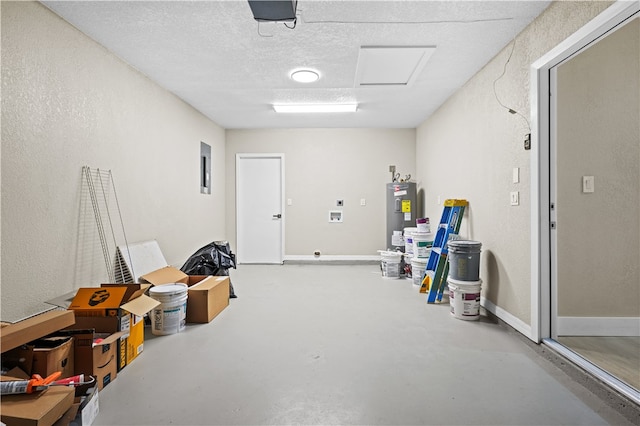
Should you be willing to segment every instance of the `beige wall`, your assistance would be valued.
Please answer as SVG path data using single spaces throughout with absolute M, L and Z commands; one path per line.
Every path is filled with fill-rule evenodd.
M 636 317 L 640 315 L 640 230 L 638 218 L 640 213 L 640 17 L 631 22 L 558 67 L 557 101 L 558 105 L 557 150 L 558 207 L 557 211 L 558 281 L 558 315 L 576 317 Z M 582 193 L 581 182 L 584 175 L 595 176 L 595 192 L 586 194 Z
M 13 320 L 32 314 L 47 306 L 41 302 L 81 287 L 98 285 L 107 275 L 103 259 L 95 256 L 95 247 L 79 246 L 79 231 L 93 218 L 79 211 L 81 200 L 81 169 L 83 165 L 112 170 L 129 242 L 157 239 L 168 262 L 179 267 L 199 246 L 224 237 L 224 213 L 225 162 L 224 131 L 185 103 L 158 86 L 36 2 L 2 2 L 2 264 L 2 320 Z M 212 146 L 214 194 L 208 196 L 199 194 L 199 154 L 201 140 Z
M 502 73 L 512 47 L 510 43 L 435 113 L 417 129 L 417 178 L 424 186 L 426 216 L 438 217 L 442 209 L 436 198 L 466 198 L 471 203 L 461 229 L 462 235 L 482 242 L 481 275 L 483 282 L 483 295 L 489 303 L 496 305 L 526 325 L 531 324 L 530 193 L 530 151 L 523 150 L 523 138 L 530 130 L 522 117 L 510 114 L 498 104 L 493 90 L 494 82 Z M 496 84 L 497 95 L 502 102 L 526 117 L 530 116 L 529 86 L 530 64 L 550 50 L 609 6 L 611 2 L 563 2 L 554 3 L 520 34 L 516 38 L 515 50 L 504 75 Z M 510 206 L 510 194 L 513 190 L 519 192 L 520 206 Z M 512 183 L 513 168 L 520 169 L 520 183 Z
M 385 184 L 390 181 L 389 165 L 395 165 L 402 176 L 415 173 L 415 129 L 286 129 L 282 130 L 227 130 L 226 166 L 227 177 L 226 209 L 228 238 L 235 247 L 235 157 L 237 153 L 285 153 L 285 199 L 291 199 L 293 204 L 285 207 L 285 256 L 313 256 L 314 250 L 320 250 L 323 256 L 377 256 L 377 250 L 385 249 L 386 210 L 385 203 L 386 192 Z M 343 210 L 344 223 L 328 223 L 329 210 Z M 343 209 L 335 206 L 338 199 L 344 199 Z M 362 198 L 366 199 L 366 206 L 359 206 Z

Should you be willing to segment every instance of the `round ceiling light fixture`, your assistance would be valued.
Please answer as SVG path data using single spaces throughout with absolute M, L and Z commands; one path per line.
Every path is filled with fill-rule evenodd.
M 308 69 L 301 69 L 295 71 L 291 73 L 290 78 L 295 81 L 301 83 L 311 83 L 317 81 L 319 78 L 319 73 L 315 71 Z

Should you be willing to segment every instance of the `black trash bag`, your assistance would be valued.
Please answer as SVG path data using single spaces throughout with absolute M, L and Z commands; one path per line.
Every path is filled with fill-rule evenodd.
M 235 254 L 233 254 L 227 241 L 214 241 L 196 251 L 185 263 L 180 270 L 188 275 L 202 275 L 229 276 L 228 268 L 236 268 Z M 235 294 L 233 286 L 230 278 L 229 285 L 230 298 L 238 298 Z

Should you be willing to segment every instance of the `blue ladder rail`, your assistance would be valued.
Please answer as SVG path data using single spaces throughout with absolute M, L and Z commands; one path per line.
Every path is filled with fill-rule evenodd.
M 447 242 L 451 234 L 458 234 L 464 213 L 465 208 L 468 204 L 467 200 L 459 199 L 447 199 L 444 203 L 444 209 L 439 223 L 431 252 L 425 270 L 425 275 L 421 287 L 420 292 L 425 294 L 428 290 L 427 303 L 434 303 L 436 300 L 441 301 L 445 287 L 447 286 L 446 281 L 449 265 L 447 258 L 448 253 Z

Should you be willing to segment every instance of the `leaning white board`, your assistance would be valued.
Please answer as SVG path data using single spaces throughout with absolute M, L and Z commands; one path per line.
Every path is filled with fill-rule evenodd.
M 168 266 L 164 257 L 156 240 L 150 240 L 117 247 L 115 270 L 115 274 L 116 282 L 137 282 L 141 276 L 161 268 Z

